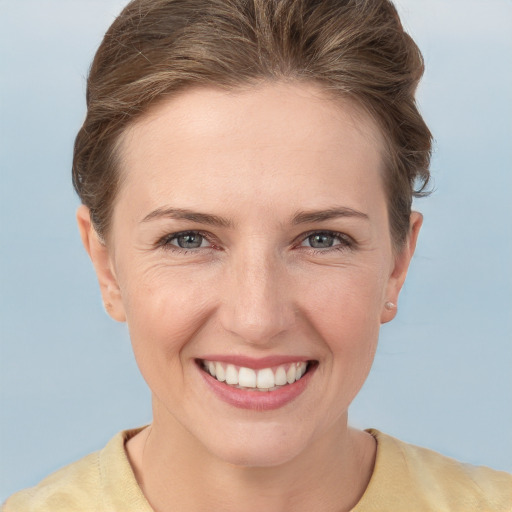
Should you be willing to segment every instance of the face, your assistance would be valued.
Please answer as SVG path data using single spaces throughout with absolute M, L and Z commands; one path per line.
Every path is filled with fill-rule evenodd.
M 193 89 L 156 107 L 124 134 L 121 146 L 123 183 L 116 202 L 107 246 L 102 245 L 93 234 L 85 208 L 78 212 L 84 241 L 95 264 L 107 309 L 114 318 L 128 323 L 136 360 L 153 394 L 154 426 L 174 436 L 177 432 L 215 456 L 232 463 L 261 466 L 281 464 L 331 439 L 346 427 L 347 408 L 363 384 L 374 357 L 380 324 L 391 319 L 395 312 L 384 307 L 387 301 L 396 302 L 413 248 L 420 221 L 416 218 L 409 244 L 398 254 L 393 250 L 383 183 L 383 141 L 374 123 L 351 103 L 335 103 L 314 86 L 274 84 L 230 93 L 212 89 Z

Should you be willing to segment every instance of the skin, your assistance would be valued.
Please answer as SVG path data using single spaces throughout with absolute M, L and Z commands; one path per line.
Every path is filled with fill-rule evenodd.
M 330 511 L 349 510 L 360 499 L 371 477 L 376 449 L 372 436 L 347 427 L 347 409 L 368 375 L 375 354 L 380 324 L 392 320 L 397 310 L 385 308 L 386 301 L 397 303 L 421 224 L 421 216 L 413 212 L 407 244 L 397 252 L 391 239 L 383 180 L 384 143 L 375 122 L 349 102 L 334 102 L 314 85 L 273 83 L 233 92 L 193 88 L 155 107 L 126 131 L 121 142 L 123 185 L 117 197 L 108 241 L 102 244 L 91 225 L 86 206 L 77 211 L 81 236 L 95 266 L 106 309 L 114 319 L 128 323 L 136 361 L 153 394 L 153 424 L 127 443 L 127 451 L 138 481 L 154 510 L 215 510 Z M 270 412 L 239 409 L 217 398 L 206 385 L 195 360 L 209 354 L 234 354 L 257 358 L 270 355 L 306 357 L 319 363 L 303 393 L 286 405 Z M 154 213 L 170 208 L 185 209 L 222 218 L 222 224 L 212 225 L 201 219 L 178 219 Z M 200 248 L 181 251 L 172 233 L 196 230 L 205 236 Z M 341 209 L 362 213 L 324 219 L 302 216 L 300 224 L 292 220 L 298 213 L 326 211 Z M 330 247 L 311 248 L 311 233 L 337 232 Z

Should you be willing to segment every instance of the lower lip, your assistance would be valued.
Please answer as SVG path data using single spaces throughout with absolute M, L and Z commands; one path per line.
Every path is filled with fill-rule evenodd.
M 229 404 L 238 408 L 264 411 L 278 409 L 288 404 L 298 397 L 306 388 L 317 366 L 313 364 L 302 378 L 292 384 L 286 385 L 274 391 L 263 391 L 239 389 L 220 382 L 209 374 L 198 367 L 198 369 L 206 383 L 210 388 L 220 399 Z

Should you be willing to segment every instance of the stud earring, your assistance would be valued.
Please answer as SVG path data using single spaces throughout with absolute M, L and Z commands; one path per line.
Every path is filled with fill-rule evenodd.
M 391 310 L 396 308 L 396 304 L 390 301 L 388 301 L 385 303 L 385 307 L 387 310 Z

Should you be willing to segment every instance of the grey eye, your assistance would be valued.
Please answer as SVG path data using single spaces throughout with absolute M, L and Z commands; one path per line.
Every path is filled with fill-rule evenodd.
M 329 248 L 333 246 L 335 241 L 336 237 L 331 234 L 325 233 L 317 233 L 308 237 L 307 239 L 311 247 L 320 249 L 323 248 Z
M 174 238 L 175 245 L 179 246 L 180 248 L 187 249 L 194 249 L 198 248 L 202 246 L 204 241 L 204 237 L 198 233 L 192 233 L 184 233 L 179 235 Z

